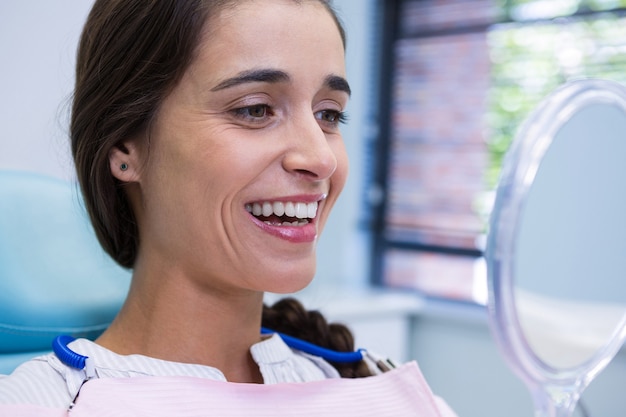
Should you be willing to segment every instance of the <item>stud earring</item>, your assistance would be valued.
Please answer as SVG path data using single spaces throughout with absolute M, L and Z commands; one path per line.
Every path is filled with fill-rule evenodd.
M 126 171 L 128 168 L 128 164 L 126 163 L 122 163 L 120 166 L 121 171 Z

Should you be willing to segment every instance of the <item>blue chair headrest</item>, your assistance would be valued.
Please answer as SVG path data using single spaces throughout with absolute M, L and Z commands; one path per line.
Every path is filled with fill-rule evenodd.
M 95 338 L 109 325 L 125 299 L 130 282 L 130 271 L 120 267 L 104 252 L 98 242 L 82 205 L 77 186 L 73 183 L 30 173 L 0 170 L 0 354 L 49 350 L 53 337 L 63 333 L 80 337 Z

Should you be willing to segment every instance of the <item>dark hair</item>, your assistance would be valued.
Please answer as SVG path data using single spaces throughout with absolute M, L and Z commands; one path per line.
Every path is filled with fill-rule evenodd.
M 109 151 L 124 140 L 147 131 L 162 101 L 178 82 L 193 60 L 205 23 L 224 8 L 236 6 L 238 0 L 97 0 L 90 13 L 83 30 L 77 53 L 76 78 L 71 117 L 71 147 L 84 202 L 99 241 L 106 252 L 123 267 L 132 268 L 138 252 L 139 235 L 134 214 L 124 190 L 124 185 L 112 175 L 109 165 Z M 298 301 L 291 299 L 278 303 L 272 307 L 264 306 L 263 323 L 274 330 L 293 335 L 326 347 L 342 351 L 354 350 L 352 334 L 343 325 L 329 325 L 318 312 L 307 312 Z M 362 362 L 354 365 L 334 364 L 343 377 L 351 377 L 371 375 Z M 346 41 L 344 29 L 328 0 L 315 0 L 323 4 L 335 20 L 345 48 Z M 293 0 L 300 4 L 304 0 Z
M 72 151 L 83 198 L 97 236 L 105 251 L 123 267 L 132 268 L 136 257 L 139 240 L 135 218 L 122 186 L 112 175 L 109 166 L 109 152 L 112 147 L 147 128 L 163 99 L 178 81 L 192 60 L 196 43 L 209 10 L 204 1 L 153 1 L 104 0 L 95 2 L 84 27 L 78 50 L 76 68 L 76 80 L 70 126 Z

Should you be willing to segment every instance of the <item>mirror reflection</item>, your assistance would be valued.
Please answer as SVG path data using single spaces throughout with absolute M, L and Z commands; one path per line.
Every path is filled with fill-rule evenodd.
M 570 416 L 582 391 L 614 356 L 626 337 L 626 295 L 624 278 L 626 274 L 626 217 L 626 197 L 622 191 L 626 170 L 626 144 L 622 132 L 626 132 L 626 89 L 619 84 L 601 80 L 587 80 L 569 83 L 557 90 L 542 103 L 523 125 L 505 161 L 494 208 L 487 252 L 490 290 L 490 309 L 494 335 L 506 359 L 531 390 L 538 416 Z
M 546 364 L 557 369 L 574 367 L 586 361 L 609 340 L 626 312 L 626 295 L 624 278 L 626 274 L 626 197 L 623 192 L 623 181 L 626 176 L 626 166 L 623 162 L 626 151 L 626 142 L 622 132 L 626 132 L 626 114 L 616 106 L 609 104 L 592 104 L 578 111 L 557 132 L 545 154 L 526 198 L 520 221 L 514 272 L 517 290 L 517 301 L 520 323 L 530 347 Z

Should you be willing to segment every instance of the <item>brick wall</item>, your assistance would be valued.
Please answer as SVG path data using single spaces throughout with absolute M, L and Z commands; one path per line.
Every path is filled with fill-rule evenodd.
M 402 10 L 401 35 L 395 46 L 395 72 L 391 117 L 392 123 L 386 225 L 388 237 L 412 241 L 422 244 L 475 249 L 477 239 L 484 230 L 484 220 L 476 209 L 477 201 L 486 189 L 485 174 L 488 164 L 488 152 L 485 140 L 485 118 L 490 77 L 490 63 L 486 30 L 493 17 L 493 3 L 489 0 L 439 0 L 406 2 Z M 393 251 L 385 257 L 384 281 L 390 285 L 416 288 L 463 298 L 471 288 L 473 259 L 465 260 L 408 251 Z M 445 280 L 442 274 L 449 274 L 448 282 L 457 289 L 428 283 L 429 279 Z M 454 268 L 441 268 L 442 263 L 455 264 Z

